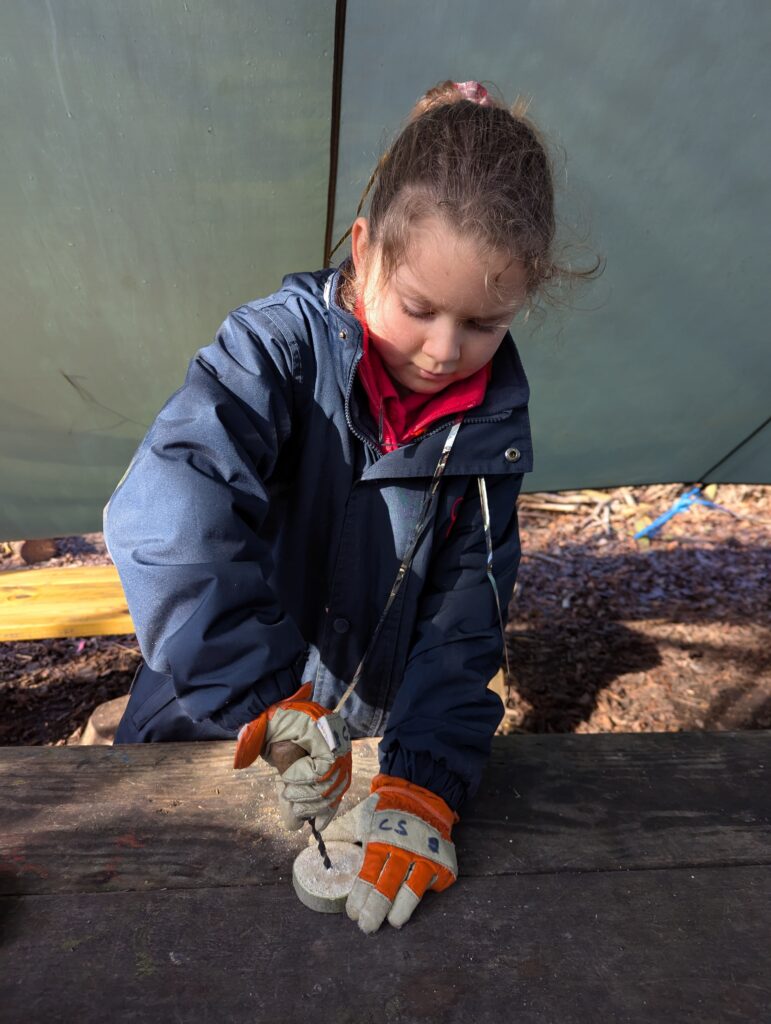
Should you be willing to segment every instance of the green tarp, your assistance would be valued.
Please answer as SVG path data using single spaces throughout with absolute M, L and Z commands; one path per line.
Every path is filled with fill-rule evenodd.
M 443 78 L 492 80 L 510 100 L 521 93 L 557 152 L 560 220 L 588 228 L 590 247 L 608 260 L 605 275 L 539 324 L 513 326 L 531 382 L 536 471 L 527 482 L 530 490 L 666 481 L 771 481 L 769 372 L 768 188 L 771 7 L 766 2 L 650 4 L 597 0 L 490 3 L 330 3 L 229 0 L 118 4 L 115 0 L 12 0 L 0 8 L 0 102 L 3 154 L 0 166 L 2 369 L 0 384 L 0 538 L 54 536 L 101 529 L 101 511 L 158 409 L 182 381 L 191 354 L 207 343 L 230 308 L 275 289 L 285 272 L 322 267 L 327 224 L 335 58 L 342 77 L 333 236 L 343 233 L 381 149 L 425 87 Z

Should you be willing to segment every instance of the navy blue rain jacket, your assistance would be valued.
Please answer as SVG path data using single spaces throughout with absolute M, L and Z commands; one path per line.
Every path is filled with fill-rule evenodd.
M 117 742 L 229 738 L 269 705 L 292 694 L 301 681 L 313 680 L 314 699 L 332 708 L 359 665 L 386 602 L 453 418 L 432 425 L 425 437 L 381 455 L 374 423 L 355 371 L 362 354 L 362 331 L 356 318 L 336 302 L 339 270 L 287 275 L 278 293 L 233 310 L 212 343 L 195 354 L 183 385 L 160 411 L 104 510 L 105 541 L 120 575 L 144 659 L 117 735 Z M 527 383 L 512 337 L 507 334 L 495 356 L 485 402 L 465 415 L 412 566 L 344 714 L 353 737 L 381 735 L 380 770 L 428 787 L 455 808 L 477 787 L 502 710 L 500 699 L 486 686 L 501 664 L 502 642 L 492 586 L 485 573 L 486 557 L 477 476 L 485 476 L 491 515 L 495 574 L 504 614 L 512 592 L 520 555 L 516 508 L 523 473 L 532 467 Z

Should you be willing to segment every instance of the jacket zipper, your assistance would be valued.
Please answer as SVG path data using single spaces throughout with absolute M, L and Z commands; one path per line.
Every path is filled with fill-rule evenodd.
M 349 405 L 359 361 L 363 358 L 363 350 L 356 355 L 352 365 L 345 396 L 345 413 L 347 425 L 355 437 L 370 448 L 377 459 L 381 458 L 383 454 L 378 445 L 358 431 L 354 426 L 350 414 Z M 464 424 L 473 424 L 497 422 L 507 418 L 511 413 L 511 408 L 496 414 L 464 418 Z M 451 424 L 452 420 L 445 419 L 443 423 L 423 434 L 412 443 L 417 443 L 446 429 Z
M 345 402 L 344 402 L 346 421 L 349 428 L 354 436 L 361 442 L 369 447 L 377 459 L 381 458 L 383 453 L 379 449 L 375 442 L 371 440 L 358 431 L 354 426 L 350 414 L 349 404 L 355 379 L 357 366 L 363 355 L 363 350 L 356 355 L 353 362 L 345 395 Z

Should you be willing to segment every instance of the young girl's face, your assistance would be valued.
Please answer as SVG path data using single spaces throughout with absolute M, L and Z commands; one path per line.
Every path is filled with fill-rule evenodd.
M 363 282 L 362 298 L 370 336 L 392 378 L 406 390 L 427 394 L 438 393 L 453 382 L 467 378 L 484 366 L 496 352 L 512 320 L 527 298 L 524 265 L 504 254 L 483 255 L 477 243 L 463 238 L 439 219 L 424 220 L 414 227 L 405 259 L 387 282 L 381 284 L 378 254 L 368 252 L 368 222 L 359 217 L 352 230 L 352 254 L 358 280 Z

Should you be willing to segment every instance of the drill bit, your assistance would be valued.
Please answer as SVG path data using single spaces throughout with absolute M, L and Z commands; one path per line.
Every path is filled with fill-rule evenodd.
M 319 853 L 322 858 L 325 869 L 330 871 L 332 868 L 332 864 L 330 859 L 323 839 L 315 824 L 315 817 L 309 819 L 309 824 L 313 835 L 316 841 L 318 847 Z

